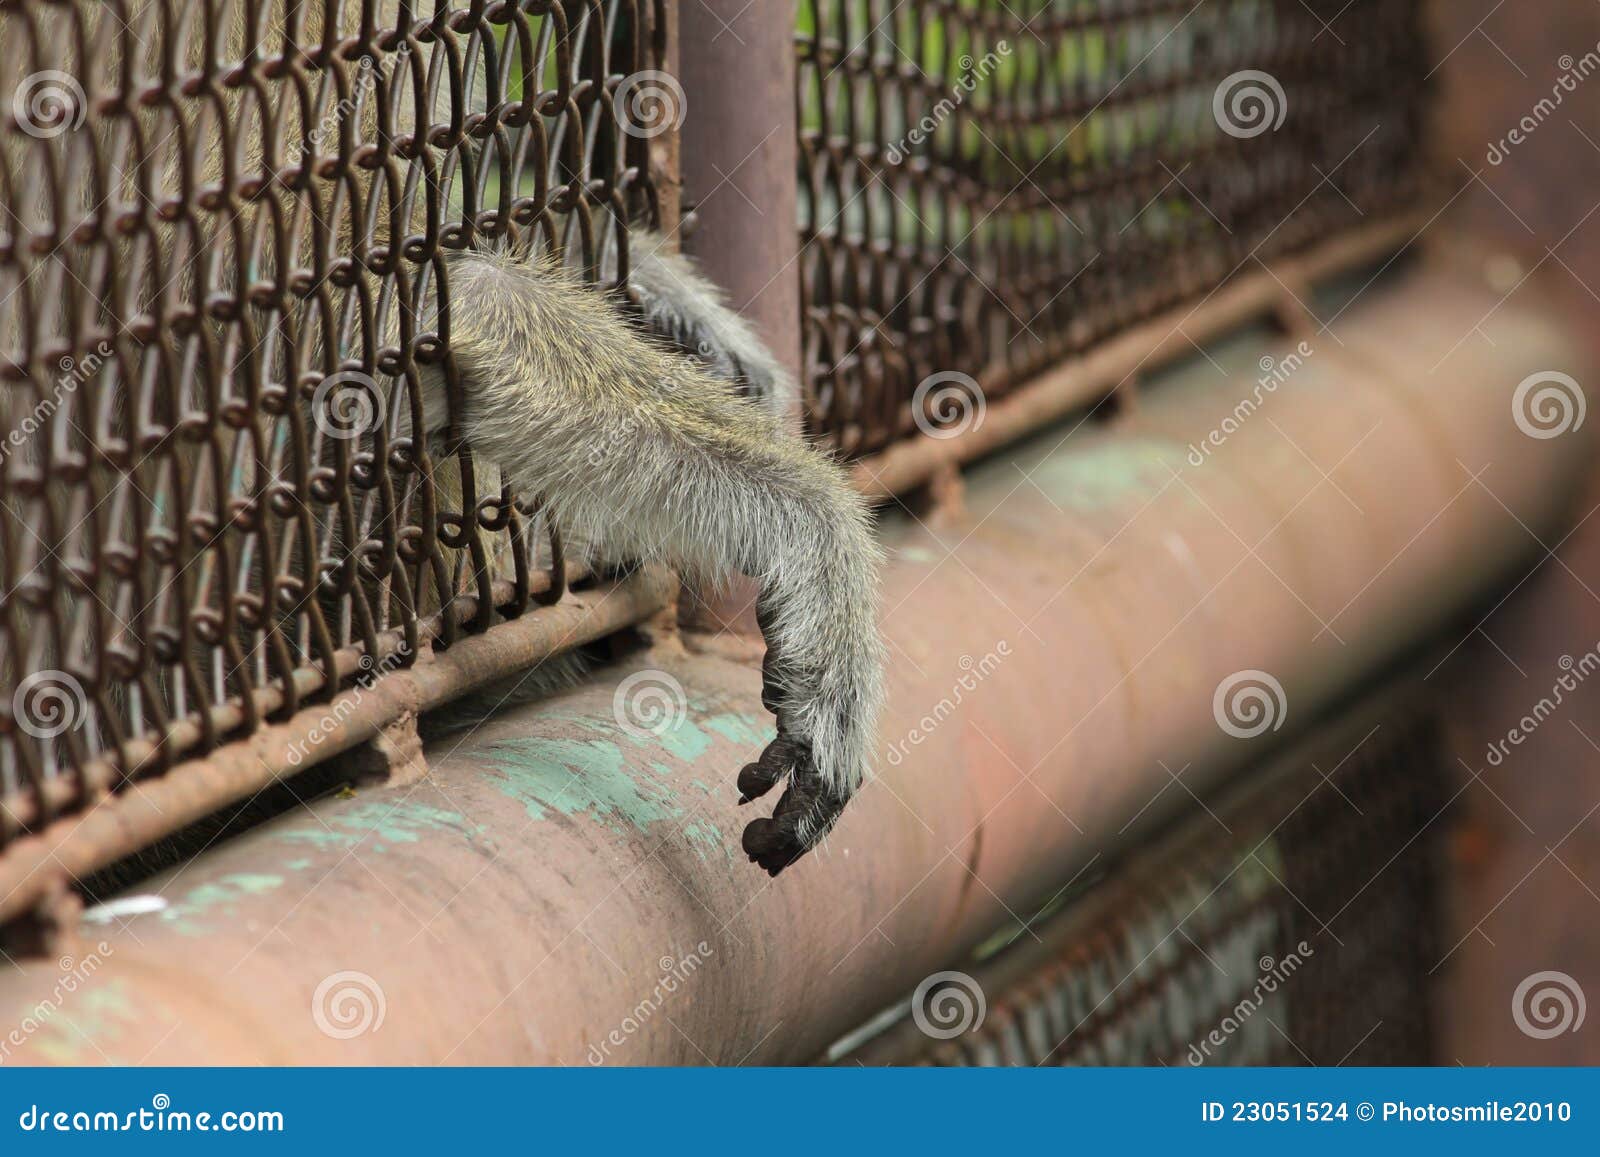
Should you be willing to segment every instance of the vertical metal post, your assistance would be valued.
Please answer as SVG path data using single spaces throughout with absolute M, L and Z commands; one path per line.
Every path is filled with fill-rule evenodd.
M 749 318 L 779 358 L 797 376 L 800 368 L 800 273 L 798 263 L 796 69 L 794 46 L 795 0 L 679 0 L 680 72 L 686 96 L 681 138 L 684 208 L 693 208 L 697 223 L 685 245 L 710 278 L 725 288 L 733 305 Z M 742 583 L 722 598 L 708 600 L 689 595 L 684 607 L 684 621 L 705 629 L 756 634 L 753 587 Z

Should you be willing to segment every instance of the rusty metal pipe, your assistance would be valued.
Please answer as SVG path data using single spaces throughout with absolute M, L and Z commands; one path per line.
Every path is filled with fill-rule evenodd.
M 733 775 L 767 734 L 756 669 L 662 646 L 633 665 L 664 692 L 670 726 L 653 731 L 634 713 L 645 683 L 615 670 L 540 707 L 500 718 L 456 751 L 431 753 L 433 774 L 414 787 L 328 800 L 259 829 L 152 886 L 170 906 L 116 926 L 84 924 L 79 950 L 103 957 L 89 992 L 9 1051 L 17 1059 L 56 1062 L 749 1063 L 803 1060 L 1062 886 L 1091 856 L 1113 850 L 1134 817 L 1188 802 L 1162 765 L 1196 791 L 1253 762 L 1494 589 L 1560 527 L 1593 450 L 1586 432 L 1533 439 L 1513 421 L 1512 393 L 1527 375 L 1558 368 L 1581 378 L 1592 372 L 1577 341 L 1534 312 L 1447 277 L 1424 271 L 1353 306 L 1266 402 L 1194 465 L 1189 455 L 1257 384 L 1264 345 L 1241 339 L 1162 376 L 1124 426 L 1043 436 L 969 475 L 969 522 L 942 537 L 910 523 L 890 527 L 884 626 L 894 657 L 881 778 L 855 803 L 825 849 L 771 883 L 742 860 L 737 834 L 756 807 L 736 808 Z M 1216 688 L 1246 669 L 1267 672 L 1283 686 L 1282 731 L 1238 739 L 1213 714 Z M 0 977 L 0 1007 L 27 1008 L 53 990 L 58 965 L 48 960 Z
M 669 571 L 651 566 L 623 581 L 576 593 L 541 613 L 500 625 L 492 632 L 462 640 L 446 652 L 420 655 L 416 666 L 385 675 L 370 686 L 347 689 L 331 701 L 303 709 L 285 722 L 261 728 L 245 741 L 224 746 L 206 758 L 179 763 L 162 776 L 132 786 L 81 815 L 68 816 L 9 846 L 0 861 L 0 923 L 24 912 L 56 882 L 68 877 L 84 877 L 211 813 L 297 772 L 311 747 L 316 761 L 334 756 L 372 738 L 397 719 L 437 707 L 493 679 L 636 623 L 669 604 L 677 584 Z
M 794 0 L 698 0 L 678 7 L 682 78 L 686 97 L 680 145 L 684 197 L 694 210 L 697 225 L 684 244 L 711 280 L 725 289 L 731 304 L 748 318 L 782 364 L 799 379 L 801 318 L 797 189 L 798 153 L 795 97 Z M 739 581 L 723 592 L 687 590 L 682 619 L 689 628 L 758 639 L 754 583 Z

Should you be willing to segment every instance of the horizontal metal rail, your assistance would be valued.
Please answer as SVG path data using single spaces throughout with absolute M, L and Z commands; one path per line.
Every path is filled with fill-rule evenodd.
M 876 498 L 905 493 L 944 472 L 977 459 L 1071 413 L 1106 401 L 1114 392 L 1135 390 L 1139 379 L 1264 316 L 1314 328 L 1302 301 L 1326 280 L 1398 253 L 1418 238 L 1427 215 L 1410 212 L 1338 236 L 1297 255 L 1268 263 L 1230 280 L 1198 302 L 1179 305 L 1023 383 L 984 408 L 981 418 L 939 438 L 927 437 L 903 440 L 853 465 L 853 475 L 859 490 Z
M 496 679 L 646 619 L 671 605 L 678 585 L 670 572 L 651 566 L 621 582 L 575 592 L 543 613 L 508 622 L 422 658 L 412 667 L 383 675 L 368 686 L 357 686 L 203 758 L 179 763 L 165 773 L 103 799 L 83 814 L 65 817 L 8 847 L 0 859 L 0 922 L 16 916 L 63 883 L 83 877 L 273 783 L 372 739 L 394 722 L 440 706 Z

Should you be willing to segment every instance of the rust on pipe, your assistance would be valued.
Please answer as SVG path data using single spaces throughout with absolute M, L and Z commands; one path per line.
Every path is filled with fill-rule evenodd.
M 651 566 L 618 583 L 578 592 L 538 615 L 530 615 L 459 642 L 445 652 L 420 656 L 416 666 L 384 675 L 369 686 L 351 688 L 328 702 L 307 708 L 280 724 L 264 727 L 244 741 L 224 746 L 207 758 L 180 763 L 161 777 L 133 785 L 82 814 L 64 818 L 13 844 L 0 859 L 0 923 L 24 912 L 63 877 L 84 877 L 225 806 L 252 795 L 310 763 L 336 755 L 374 737 L 395 719 L 433 709 L 510 671 L 518 670 L 643 620 L 670 603 L 677 580 L 663 568 Z
M 799 376 L 801 318 L 797 192 L 798 151 L 795 101 L 794 0 L 699 0 L 678 7 L 682 76 L 686 100 L 681 135 L 681 160 L 684 200 L 694 207 L 695 227 L 684 245 L 712 281 L 721 286 L 790 373 Z M 755 616 L 755 584 L 740 579 L 722 593 L 688 590 L 682 619 L 689 628 L 750 638 L 760 636 Z
M 165 910 L 83 923 L 78 960 L 96 954 L 91 1017 L 67 1007 L 7 1050 L 10 1060 L 85 1063 L 749 1063 L 802 1061 L 1055 891 L 1170 785 L 1163 763 L 1199 792 L 1271 751 L 1491 591 L 1563 520 L 1593 451 L 1586 431 L 1534 439 L 1514 421 L 1513 394 L 1528 375 L 1558 368 L 1581 379 L 1594 373 L 1578 341 L 1535 312 L 1452 278 L 1424 271 L 1367 293 L 1268 396 L 1264 409 L 1209 439 L 1258 383 L 1263 344 L 1237 341 L 1161 376 L 1125 425 L 1044 436 L 969 474 L 969 522 L 942 537 L 907 522 L 890 526 L 883 627 L 894 655 L 880 771 L 821 850 L 774 882 L 743 863 L 733 777 L 768 732 L 757 670 L 666 645 L 543 705 L 497 719 L 454 752 L 431 752 L 432 773 L 419 784 L 330 800 L 260 828 L 143 890 L 162 894 Z M 1223 730 L 1214 712 L 1215 690 L 1242 671 L 1266 671 L 1283 686 L 1282 730 L 1244 739 Z M 30 1008 L 60 980 L 53 959 L 0 977 L 0 1004 Z

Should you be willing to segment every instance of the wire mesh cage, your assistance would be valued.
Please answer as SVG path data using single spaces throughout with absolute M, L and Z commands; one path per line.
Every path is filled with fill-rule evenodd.
M 442 374 L 454 407 L 460 386 L 449 352 L 451 296 L 445 253 L 476 244 L 516 244 L 553 252 L 594 279 L 623 277 L 626 228 L 659 212 L 648 135 L 621 121 L 614 106 L 625 78 L 660 68 L 666 48 L 663 0 L 535 0 L 493 5 L 350 0 L 8 1 L 0 15 L 0 420 L 0 845 L 137 777 L 156 773 L 416 658 L 421 647 L 558 600 L 572 576 L 538 516 L 537 496 L 513 494 L 458 436 L 422 437 L 421 375 Z
M 835 1063 L 970 1065 L 1418 1065 L 1437 1062 L 1430 995 L 1441 956 L 1444 850 L 1452 824 L 1442 819 L 1451 801 L 1449 763 L 1433 713 L 1409 704 L 1376 723 L 1333 720 L 1275 767 L 1252 769 L 1222 804 L 1186 809 L 1186 817 L 1128 861 L 1097 863 L 1061 891 L 1027 930 L 1010 928 L 955 969 L 928 978 L 879 1036 L 863 1034 L 835 1050 Z
M 1415 0 L 912 0 L 802 0 L 798 37 L 803 325 L 810 425 L 849 455 L 866 455 L 921 430 L 939 432 L 971 411 L 948 393 L 952 384 L 992 399 L 1034 373 L 1162 312 L 1199 303 L 1236 273 L 1412 203 L 1419 193 L 1424 77 L 1421 5 Z

